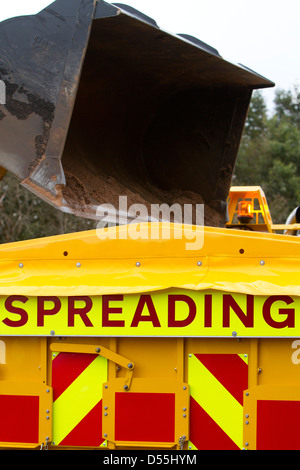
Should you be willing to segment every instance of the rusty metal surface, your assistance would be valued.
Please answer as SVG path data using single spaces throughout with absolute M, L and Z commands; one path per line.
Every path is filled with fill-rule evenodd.
M 126 195 L 129 203 L 145 203 L 206 202 L 208 209 L 208 225 L 221 225 L 233 169 L 252 90 L 273 85 L 270 81 L 247 69 L 224 60 L 215 49 L 188 35 L 172 35 L 160 29 L 155 21 L 130 7 L 93 0 L 58 0 L 36 15 L 15 18 L 0 23 L 0 78 L 6 84 L 6 105 L 0 105 L 0 165 L 17 176 L 25 186 L 40 197 L 61 210 L 94 219 L 97 206 L 102 203 L 117 205 L 119 195 Z

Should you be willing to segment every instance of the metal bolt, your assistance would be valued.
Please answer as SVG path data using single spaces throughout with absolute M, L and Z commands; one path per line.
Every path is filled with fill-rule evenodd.
M 49 393 L 50 391 L 50 389 L 46 389 L 46 393 Z
M 101 350 L 98 346 L 95 350 L 95 352 L 99 353 Z
M 139 267 L 141 266 L 141 263 L 140 262 L 136 262 L 136 266 Z
M 202 262 L 200 261 L 198 261 L 197 264 L 198 266 L 202 266 Z
M 81 263 L 79 262 L 77 262 L 76 265 L 76 267 L 81 267 Z
M 236 337 L 237 336 L 237 332 L 235 331 L 233 331 L 232 334 L 232 336 Z
M 263 261 L 262 259 L 260 262 L 260 266 L 261 264 L 263 266 L 265 263 L 264 259 Z
M 106 406 L 103 408 L 106 410 L 109 408 Z
M 248 425 L 249 423 L 249 421 L 246 421 L 245 424 Z
M 246 392 L 246 396 L 249 396 L 249 392 Z
M 186 418 L 186 414 L 183 414 L 183 417 Z
M 50 332 L 50 336 L 51 334 L 52 336 L 55 335 L 55 331 L 53 330 L 51 330 Z
M 192 354 L 189 354 L 190 359 L 192 356 Z
M 49 416 L 46 416 L 46 420 L 49 420 Z
M 104 433 L 104 437 L 107 437 L 107 433 Z
M 19 263 L 19 267 L 22 268 L 23 268 L 23 263 Z
M 186 408 L 184 406 L 183 411 L 186 411 Z
M 249 443 L 247 442 L 246 441 L 245 446 L 249 446 Z
M 105 386 L 105 389 L 109 388 L 108 387 L 107 383 Z
M 109 414 L 106 412 L 105 411 L 104 416 L 107 416 Z
M 261 373 L 262 371 L 262 369 L 260 368 L 258 368 L 258 373 Z
M 249 418 L 249 414 L 246 414 L 245 417 L 248 418 Z
M 128 369 L 132 369 L 133 368 L 133 364 L 131 363 L 130 363 L 127 365 Z
M 123 388 L 124 390 L 128 390 L 128 385 L 124 385 Z
M 244 356 L 246 359 L 248 355 L 246 354 L 244 354 Z
M 183 390 L 186 390 L 188 388 L 185 386 L 183 386 Z
M 47 408 L 46 413 L 49 413 L 51 411 L 48 409 Z

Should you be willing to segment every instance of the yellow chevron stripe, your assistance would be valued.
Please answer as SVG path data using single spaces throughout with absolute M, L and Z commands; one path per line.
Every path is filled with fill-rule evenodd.
M 57 446 L 102 398 L 102 383 L 107 382 L 107 359 L 97 356 L 94 360 L 53 403 L 53 440 Z
M 243 445 L 243 407 L 211 373 L 207 369 L 193 354 L 189 359 L 189 378 L 190 392 L 193 397 L 198 403 L 232 440 L 241 449 Z
M 190 441 L 188 441 L 188 449 L 191 450 L 198 450 L 194 444 Z
M 238 355 L 248 366 L 248 354 L 238 354 Z

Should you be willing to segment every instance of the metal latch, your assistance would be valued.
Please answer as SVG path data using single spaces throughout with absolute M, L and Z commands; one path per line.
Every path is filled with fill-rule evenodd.
M 49 350 L 57 352 L 74 353 L 97 354 L 109 360 L 126 369 L 126 373 L 123 384 L 123 388 L 126 392 L 130 389 L 134 367 L 134 363 L 128 359 L 100 345 L 76 344 L 72 344 L 66 343 L 62 344 L 56 343 L 52 343 Z

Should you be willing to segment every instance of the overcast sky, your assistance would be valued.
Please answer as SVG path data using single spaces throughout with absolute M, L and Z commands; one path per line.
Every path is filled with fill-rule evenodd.
M 215 47 L 224 58 L 232 62 L 243 64 L 276 83 L 276 88 L 290 89 L 295 84 L 300 84 L 300 0 L 170 0 L 126 0 L 121 3 L 126 3 L 141 11 L 156 20 L 158 26 L 169 32 L 190 34 Z M 34 14 L 52 2 L 48 0 L 1 0 L 0 21 L 10 17 L 28 14 Z M 269 108 L 271 107 L 275 89 L 263 91 Z

